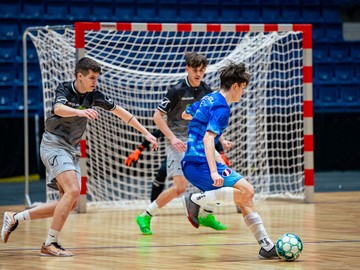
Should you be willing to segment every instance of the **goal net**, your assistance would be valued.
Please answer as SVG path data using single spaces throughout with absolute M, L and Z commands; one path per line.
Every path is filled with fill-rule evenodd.
M 76 28 L 66 27 L 60 31 L 49 28 L 42 28 L 29 35 L 37 50 L 41 69 L 44 103 L 44 116 L 47 117 L 53 106 L 54 90 L 61 81 L 74 81 L 74 67 L 79 56 L 87 56 L 101 64 L 102 70 L 98 83 L 98 88 L 113 99 L 117 104 L 134 114 L 141 123 L 151 131 L 157 129 L 152 120 L 153 114 L 169 87 L 186 76 L 184 54 L 193 51 L 204 54 L 207 58 L 209 63 L 203 80 L 214 90 L 219 90 L 219 80 L 218 69 L 230 61 L 246 63 L 252 78 L 240 102 L 233 105 L 229 125 L 224 135 L 234 143 L 234 147 L 226 154 L 231 162 L 231 167 L 240 173 L 255 187 L 257 198 L 284 197 L 303 199 L 305 195 L 306 177 L 311 177 L 312 167 L 307 174 L 306 161 L 308 157 L 306 148 L 306 114 L 304 110 L 307 97 L 303 90 L 312 88 L 304 86 L 304 69 L 306 57 L 303 32 L 290 25 L 285 26 L 277 25 L 275 30 L 266 31 L 266 26 L 246 25 L 243 31 L 239 25 L 162 24 L 118 23 L 77 23 Z M 100 117 L 94 121 L 89 121 L 86 132 L 87 203 L 102 205 L 144 206 L 149 201 L 152 182 L 165 155 L 164 141 L 160 140 L 159 151 L 144 150 L 137 164 L 128 167 L 124 164 L 126 157 L 137 148 L 144 139 L 141 134 L 109 112 L 99 109 Z M 48 190 L 48 200 L 56 199 L 56 194 Z M 187 192 L 196 189 L 191 186 Z

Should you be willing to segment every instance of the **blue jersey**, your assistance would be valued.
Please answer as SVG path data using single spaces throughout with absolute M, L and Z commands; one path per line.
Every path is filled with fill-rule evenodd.
M 188 128 L 188 137 L 187 150 L 185 154 L 184 161 L 191 161 L 206 162 L 206 157 L 204 147 L 203 139 L 207 130 L 217 134 L 215 140 L 215 144 L 218 142 L 219 138 L 228 124 L 230 113 L 230 108 L 226 101 L 224 96 L 218 92 L 214 92 L 205 96 L 199 101 L 192 104 L 186 109 L 186 113 L 192 115 L 193 118 L 190 122 Z

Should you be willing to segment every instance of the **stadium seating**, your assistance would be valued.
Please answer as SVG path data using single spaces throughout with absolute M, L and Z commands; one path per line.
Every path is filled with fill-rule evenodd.
M 135 18 L 135 9 L 130 5 L 116 5 L 114 11 L 114 20 L 117 21 L 130 21 Z
M 33 1 L 24 1 L 23 4 L 23 8 L 24 12 L 20 14 L 20 17 L 26 19 L 32 19 L 43 18 L 45 14 L 45 6 L 43 2 L 43 1 L 36 0 L 38 1 L 31 0 Z
M 282 11 L 282 21 L 285 23 L 291 23 L 293 22 L 293 18 L 301 18 L 301 10 L 298 6 L 290 5 L 288 4 L 290 3 L 285 3 L 287 4 L 283 6 Z
M 329 62 L 330 58 L 329 57 L 329 47 L 327 43 L 317 43 L 313 45 L 313 57 L 315 64 L 318 63 L 320 63 Z
M 277 7 L 279 6 L 263 6 L 262 10 L 262 14 L 263 18 L 266 18 L 266 21 L 269 22 L 280 20 L 281 20 L 281 10 Z
M 313 58 L 314 106 L 315 112 L 320 111 L 324 108 L 337 110 L 344 109 L 347 105 L 347 110 L 360 110 L 360 45 L 359 41 L 345 42 L 342 33 L 342 18 L 339 11 L 343 8 L 351 9 L 354 5 L 354 0 L 292 0 L 288 1 L 272 0 L 256 0 L 252 1 L 226 0 L 217 1 L 209 0 L 137 0 L 135 5 L 133 0 L 70 0 L 20 0 L 18 1 L 1 1 L 0 6 L 0 105 L 8 104 L 14 101 L 14 108 L 18 108 L 19 100 L 16 96 L 22 92 L 23 78 L 23 67 L 22 36 L 25 29 L 30 26 L 53 25 L 69 25 L 76 21 L 117 21 L 150 22 L 180 22 L 207 23 L 211 22 L 228 23 L 311 23 L 313 27 Z M 30 40 L 28 40 L 27 60 L 29 64 L 28 78 L 32 93 L 39 93 L 34 89 L 41 86 L 40 73 L 36 51 Z M 30 103 L 41 105 L 41 95 L 31 94 Z
M 106 3 L 106 4 L 99 2 L 95 2 L 97 3 L 93 3 L 92 16 L 92 17 L 96 17 L 99 21 L 108 21 L 113 19 L 114 17 L 114 10 L 113 6 L 109 3 Z
M 334 74 L 332 65 L 327 64 L 329 63 L 324 63 L 320 64 L 320 63 L 313 69 L 314 73 L 314 83 L 321 84 L 332 84 L 334 79 Z
M 13 18 L 11 19 L 18 18 L 18 17 L 21 12 L 21 5 L 20 5 L 15 1 L 2 1 L 0 4 L 0 10 L 1 18 Z
M 15 40 L 20 39 L 21 36 L 19 32 L 18 22 L 15 20 L 0 20 L 0 40 Z
M 326 27 L 324 27 L 324 37 L 325 41 L 330 42 L 336 42 L 343 41 L 342 30 L 342 24 L 336 23 L 325 23 Z
M 330 45 L 330 56 L 332 60 L 336 62 L 340 62 L 351 61 L 350 56 L 350 51 L 348 46 L 342 42 L 337 42 L 339 43 L 334 43 Z
M 3 113 L 4 111 L 8 111 L 6 112 L 13 110 L 14 104 L 15 99 L 13 98 L 15 97 L 14 92 L 14 87 L 11 85 L 0 85 L 0 113 Z
M 4 62 L 11 63 L 15 62 L 17 57 L 17 41 L 11 40 L 3 40 L 2 42 L 1 40 L 0 53 L 0 62 Z
M 359 107 L 360 105 L 360 85 L 358 84 L 353 84 L 349 85 L 342 85 L 340 90 L 341 101 L 344 105 L 344 107 L 352 107 L 356 106 Z
M 338 6 L 330 5 L 324 5 L 322 8 L 322 16 L 326 22 L 328 22 L 341 23 L 342 21 L 340 14 L 340 10 Z
M 356 62 L 360 62 L 360 43 L 358 42 L 354 42 L 350 43 L 350 51 L 351 61 Z
M 15 83 L 16 79 L 16 65 L 12 63 L 0 63 L 0 85 L 12 85 Z
M 67 18 L 72 21 L 89 21 L 90 17 L 90 3 L 88 2 L 72 2 L 69 6 L 69 14 Z
M 341 84 L 349 83 L 353 81 L 355 77 L 354 76 L 354 71 L 352 63 L 344 63 L 346 64 L 340 63 L 342 64 L 337 64 L 334 66 L 336 81 Z
M 319 89 L 319 99 L 321 103 L 322 106 L 333 106 L 338 103 L 339 99 L 339 92 L 337 86 L 338 85 L 328 85 L 324 86 L 320 86 Z
M 45 16 L 45 18 L 51 21 L 52 20 L 56 20 L 66 18 L 66 17 L 68 14 L 68 5 L 64 4 L 64 2 L 62 1 L 50 1 L 46 3 L 47 10 Z
M 324 20 L 322 17 L 321 11 L 321 7 L 319 6 L 304 6 L 302 9 L 302 19 L 304 23 L 320 23 L 324 21 Z

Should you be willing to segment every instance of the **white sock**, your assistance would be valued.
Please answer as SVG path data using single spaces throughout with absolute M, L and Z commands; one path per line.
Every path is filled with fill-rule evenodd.
M 57 231 L 52 229 L 49 229 L 47 238 L 45 242 L 45 246 L 49 246 L 52 242 L 58 242 L 58 240 L 60 232 Z
M 268 236 L 262 221 L 261 217 L 255 212 L 253 212 L 244 217 L 245 222 L 253 234 L 260 245 L 267 251 L 269 251 L 272 247 L 273 249 L 274 244 Z
M 199 214 L 199 216 L 203 217 L 204 218 L 208 216 L 208 215 L 213 213 L 215 208 L 215 207 L 220 205 L 220 202 L 217 202 L 213 203 L 209 203 L 205 205 L 204 206 L 201 210 Z
M 155 199 L 146 209 L 141 215 L 143 218 L 146 214 L 147 215 L 153 216 L 157 214 L 159 210 L 158 206 Z
M 234 196 L 233 192 L 234 192 L 233 188 L 229 187 L 224 187 L 219 189 L 203 192 L 205 193 L 196 193 L 192 194 L 191 199 L 193 202 L 201 206 L 204 206 L 209 203 L 213 203 L 218 201 L 227 202 L 233 202 L 234 200 Z
M 21 221 L 29 220 L 29 221 L 31 220 L 29 212 L 29 210 L 25 210 L 25 211 L 17 213 L 14 215 L 14 219 L 20 222 Z

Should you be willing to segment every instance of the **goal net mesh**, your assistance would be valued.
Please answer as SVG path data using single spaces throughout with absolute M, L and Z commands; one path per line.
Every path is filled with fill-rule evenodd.
M 134 114 L 141 123 L 151 131 L 157 129 L 152 120 L 153 114 L 169 87 L 186 76 L 184 54 L 193 51 L 204 54 L 207 58 L 209 63 L 203 80 L 214 90 L 219 90 L 219 80 L 218 69 L 230 61 L 246 63 L 252 78 L 240 102 L 232 105 L 229 125 L 225 132 L 225 137 L 234 143 L 234 147 L 226 154 L 231 163 L 231 167 L 240 173 L 256 188 L 256 198 L 281 197 L 304 198 L 303 100 L 302 67 L 303 63 L 302 34 L 297 32 L 219 32 L 131 31 L 99 30 L 101 31 L 85 31 L 85 56 L 92 58 L 102 65 L 102 70 L 98 83 L 98 88 L 113 99 L 117 104 Z M 137 163 L 128 168 L 125 164 L 126 157 L 137 148 L 144 139 L 141 134 L 110 113 L 98 108 L 100 119 L 89 121 L 86 132 L 87 150 L 87 203 L 99 205 L 143 205 L 149 202 L 152 182 L 165 155 L 164 141 L 160 138 L 159 151 L 145 150 Z M 76 61 L 76 51 L 74 47 L 75 31 L 70 28 L 65 28 L 61 31 L 45 28 L 38 30 L 30 36 L 37 50 L 41 69 L 44 104 L 44 116 L 47 117 L 53 106 L 54 91 L 60 82 L 75 80 L 74 69 Z M 48 189 L 47 194 L 48 200 L 53 200 L 58 195 Z M 190 186 L 187 192 L 194 191 L 194 187 Z M 171 181 L 167 180 L 167 185 L 171 185 Z

